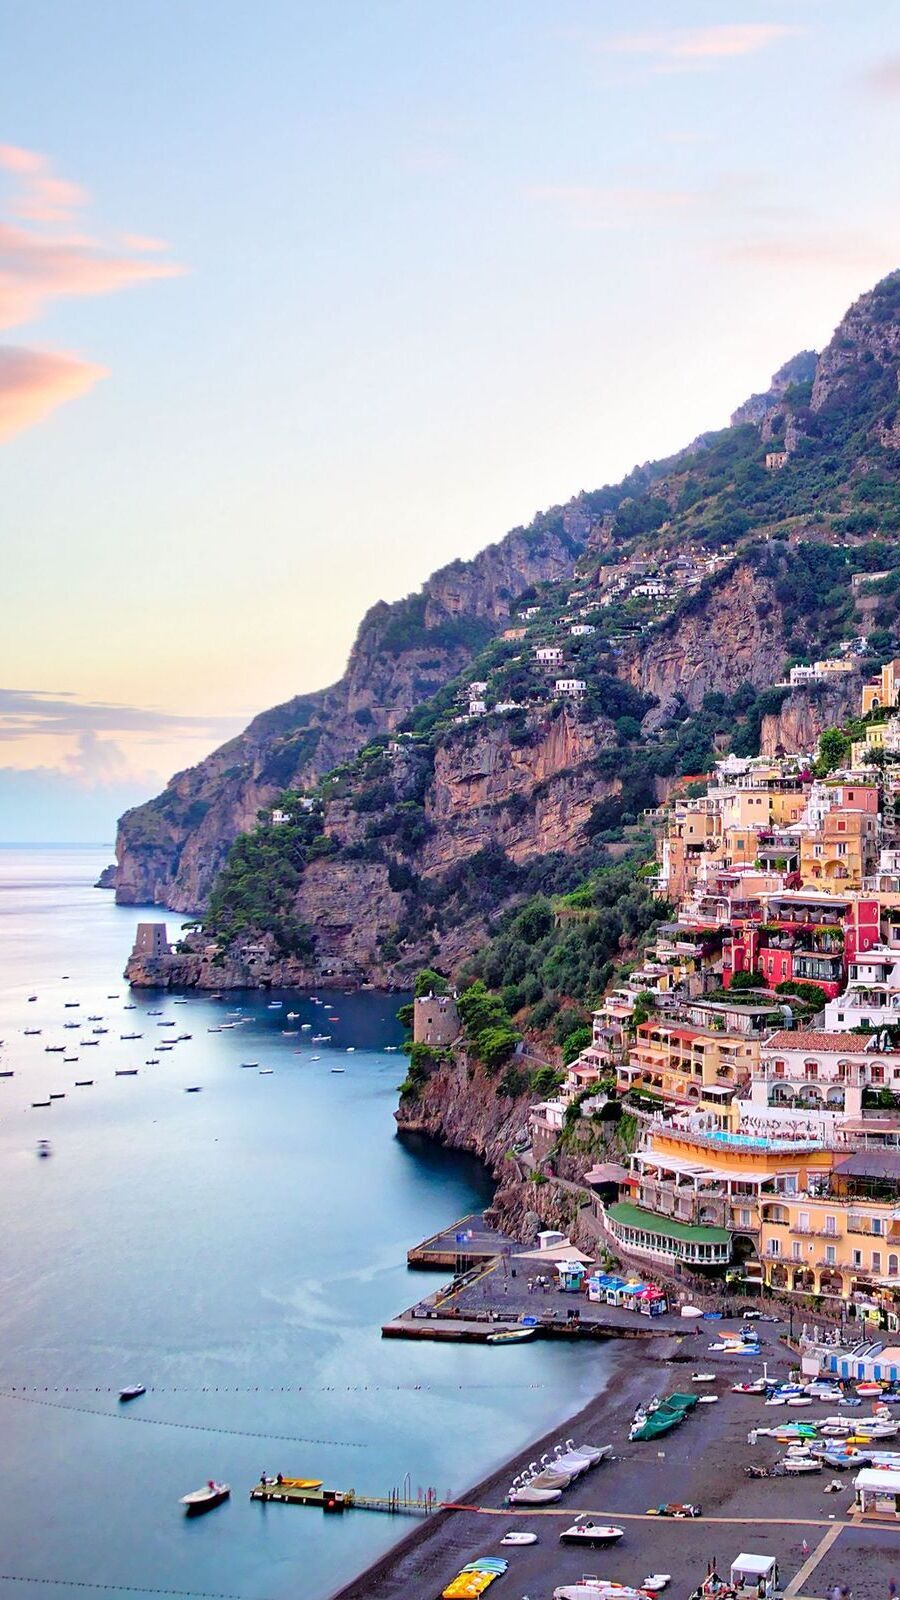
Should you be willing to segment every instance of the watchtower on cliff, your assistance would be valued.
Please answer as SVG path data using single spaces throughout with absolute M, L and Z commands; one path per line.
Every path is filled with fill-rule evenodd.
M 136 936 L 131 958 L 152 959 L 166 956 L 170 954 L 165 922 L 140 922 L 137 927 Z
M 461 1030 L 455 998 L 451 995 L 439 995 L 429 994 L 415 998 L 413 1018 L 413 1038 L 415 1043 L 423 1043 L 439 1049 L 453 1043 Z

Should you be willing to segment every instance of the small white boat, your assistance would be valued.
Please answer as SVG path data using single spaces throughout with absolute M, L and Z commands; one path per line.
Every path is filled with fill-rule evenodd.
M 344 1073 L 345 1069 L 338 1066 L 334 1066 L 330 1068 L 331 1072 L 336 1074 L 340 1074 Z M 491 1342 L 490 1340 L 487 1342 Z
M 804 1395 L 789 1396 L 787 1400 L 787 1405 L 791 1407 L 803 1407 L 812 1405 L 813 1401 L 811 1396 Z
M 562 1490 L 558 1488 L 534 1488 L 529 1483 L 516 1488 L 511 1489 L 507 1497 L 508 1501 L 512 1504 L 538 1505 L 551 1503 L 557 1501 L 561 1498 Z
M 671 1574 L 665 1573 L 652 1573 L 642 1581 L 641 1588 L 647 1593 L 654 1594 L 662 1592 L 668 1585 L 671 1581 Z
M 535 1544 L 538 1540 L 537 1534 L 525 1531 L 512 1530 L 502 1537 L 500 1544 L 506 1546 L 526 1546 Z
M 350 1046 L 346 1048 L 346 1053 L 355 1053 L 355 1047 Z
M 527 1480 L 531 1487 L 542 1489 L 563 1489 L 568 1488 L 572 1481 L 572 1476 L 548 1465 L 536 1475 Z
M 696 1383 L 705 1383 L 715 1381 L 715 1374 L 711 1372 L 701 1372 L 699 1371 L 692 1374 L 692 1381 Z
M 786 1456 L 781 1464 L 785 1472 L 793 1474 L 802 1474 L 822 1471 L 822 1461 L 806 1455 Z
M 312 1027 L 312 1024 L 305 1023 L 301 1025 L 301 1031 L 311 1031 Z
M 290 1011 L 286 1014 L 288 1020 L 295 1020 L 299 1019 L 300 1013 L 294 1011 Z
M 529 1340 L 535 1336 L 535 1328 L 530 1327 L 526 1328 L 517 1328 L 504 1330 L 488 1335 L 486 1342 L 493 1345 L 519 1343 Z M 331 1068 L 333 1072 L 342 1072 L 343 1068 Z
M 259 1075 L 273 1075 L 273 1069 L 269 1068 L 265 1068 L 263 1069 L 259 1069 Z
M 180 1502 L 185 1508 L 187 1515 L 196 1515 L 207 1511 L 220 1504 L 230 1497 L 230 1485 L 223 1483 L 218 1483 L 210 1479 L 206 1486 L 181 1498 Z
M 145 1394 L 146 1390 L 145 1386 L 141 1384 L 127 1386 L 120 1391 L 119 1397 L 120 1402 L 126 1403 L 139 1397 Z
M 615 1526 L 594 1521 L 589 1517 L 579 1519 L 558 1535 L 561 1543 L 577 1544 L 595 1547 L 617 1543 L 624 1535 L 624 1529 Z
M 698 1397 L 698 1404 L 702 1404 L 707 1405 L 718 1402 L 720 1396 L 713 1394 L 705 1394 Z

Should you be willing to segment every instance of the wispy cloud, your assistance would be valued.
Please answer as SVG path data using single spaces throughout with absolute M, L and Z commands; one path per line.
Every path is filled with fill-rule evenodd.
M 132 706 L 113 702 L 91 701 L 66 691 L 51 692 L 6 688 L 0 688 L 0 740 L 9 742 L 38 735 L 80 735 L 84 734 L 140 732 L 163 735 L 167 737 L 207 735 L 226 738 L 244 726 L 245 717 L 204 716 L 170 713 L 154 708 Z
M 159 259 L 168 248 L 163 241 L 147 235 L 127 234 L 111 244 L 84 231 L 79 222 L 89 198 L 81 186 L 55 175 L 46 156 L 14 145 L 0 145 L 0 173 L 8 177 L 7 221 L 0 221 L 0 329 L 18 328 L 41 317 L 54 302 L 63 299 L 106 295 L 147 281 L 176 277 L 183 269 L 174 261 Z M 62 402 L 85 394 L 100 378 L 108 375 L 107 369 L 88 359 L 65 352 L 7 346 L 0 349 L 0 438 L 41 421 Z
M 884 57 L 872 65 L 863 75 L 863 81 L 866 88 L 886 98 L 895 98 L 900 96 L 900 54 L 895 53 Z
M 0 440 L 45 419 L 58 405 L 87 393 L 99 380 L 109 375 L 107 368 L 64 352 L 38 350 L 15 346 L 0 346 Z
M 539 204 L 554 207 L 574 226 L 590 230 L 616 230 L 638 222 L 645 224 L 656 219 L 668 219 L 695 206 L 700 198 L 691 191 L 633 186 L 611 186 L 584 184 L 530 185 L 526 191 L 528 198 Z
M 804 30 L 794 25 L 779 23 L 750 22 L 715 24 L 699 28 L 648 31 L 615 36 L 599 42 L 597 47 L 601 52 L 648 58 L 655 71 L 694 70 L 708 68 L 719 62 L 754 54 L 786 38 L 797 35 Z
M 886 238 L 881 240 L 861 234 L 841 233 L 808 230 L 796 234 L 768 235 L 745 239 L 727 246 L 721 253 L 727 259 L 762 267 L 810 269 L 849 268 L 872 274 L 879 274 L 890 270 L 896 256 L 896 245 Z

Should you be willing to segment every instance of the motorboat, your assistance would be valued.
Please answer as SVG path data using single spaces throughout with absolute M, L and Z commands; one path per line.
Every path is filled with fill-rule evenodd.
M 37 1001 L 38 997 L 37 995 L 31 995 L 27 997 L 29 1003 L 33 1003 Z
M 535 1336 L 536 1330 L 531 1327 L 526 1328 L 516 1328 L 499 1331 L 488 1335 L 486 1342 L 492 1345 L 519 1343 L 529 1340 Z M 332 1067 L 332 1072 L 340 1072 L 344 1069 Z
M 332 1066 L 330 1069 L 331 1072 L 335 1074 L 343 1074 L 346 1070 L 342 1067 L 336 1066 Z
M 273 1075 L 273 1068 L 260 1068 L 259 1071 L 259 1075 Z
M 216 1034 L 221 1033 L 223 1027 L 219 1026 L 207 1027 L 207 1032 L 211 1034 L 215 1033 Z
M 882 1439 L 895 1438 L 900 1432 L 900 1423 L 878 1418 L 871 1419 L 861 1419 L 854 1425 L 854 1435 L 862 1439 L 866 1442 L 873 1439 Z
M 301 1032 L 311 1031 L 313 1025 L 308 1023 L 302 1023 L 301 1026 Z
M 41 1029 L 24 1029 L 23 1031 L 25 1036 L 33 1036 L 40 1035 Z
M 647 1600 L 642 1591 L 629 1586 L 586 1574 L 580 1581 L 569 1584 L 564 1584 L 554 1589 L 553 1600 Z
M 59 1045 L 51 1045 L 45 1046 L 45 1053 L 64 1053 L 65 1046 L 61 1044 Z
M 317 1034 L 312 1035 L 312 1042 L 318 1043 L 329 1042 L 331 1038 L 331 1035 Z
M 807 1395 L 794 1395 L 787 1398 L 787 1405 L 791 1407 L 805 1407 L 813 1404 L 813 1398 Z
M 268 1004 L 268 1009 L 281 1009 L 283 1006 L 283 1002 L 273 1001 Z
M 135 1399 L 145 1394 L 147 1388 L 142 1384 L 135 1384 L 127 1386 L 120 1391 L 119 1396 L 120 1402 L 126 1403 Z
M 514 1504 L 536 1505 L 547 1504 L 557 1501 L 561 1498 L 562 1490 L 558 1488 L 535 1488 L 530 1484 L 526 1483 L 515 1488 L 511 1488 L 507 1497 L 509 1503 Z
M 720 1396 L 713 1394 L 705 1394 L 698 1397 L 698 1404 L 706 1405 L 718 1402 Z
M 138 1074 L 138 1068 L 129 1068 L 127 1069 L 115 1069 L 115 1076 L 132 1076 Z
M 78 1021 L 72 1021 L 70 1022 L 65 1022 L 63 1025 L 64 1029 L 79 1029 L 81 1025 Z
M 752 1381 L 735 1384 L 731 1386 L 731 1392 L 749 1394 L 760 1394 L 765 1392 L 767 1386 L 765 1379 L 761 1378 Z
M 190 1516 L 203 1513 L 222 1503 L 230 1497 L 230 1485 L 209 1480 L 205 1487 L 192 1492 L 181 1498 L 180 1502 L 185 1508 L 186 1514 Z
M 538 1536 L 534 1532 L 511 1530 L 500 1539 L 501 1546 L 525 1546 L 532 1545 L 538 1542 Z
M 559 1543 L 578 1544 L 593 1547 L 608 1545 L 618 1542 L 624 1535 L 624 1530 L 616 1526 L 594 1521 L 591 1517 L 579 1518 L 559 1534 Z
M 298 1020 L 300 1016 L 300 1012 L 290 1011 L 286 1015 L 288 1020 Z
M 51 1156 L 52 1152 L 52 1148 L 49 1140 L 45 1139 L 39 1139 L 36 1149 L 36 1153 L 39 1158 L 47 1158 Z
M 242 1068 L 252 1068 L 254 1069 L 259 1067 L 259 1061 L 247 1061 L 240 1064 Z
M 93 1080 L 75 1080 L 75 1087 L 93 1086 Z
M 855 1392 L 861 1398 L 875 1398 L 880 1397 L 883 1391 L 883 1387 L 881 1383 L 873 1380 L 865 1380 L 855 1385 Z
M 64 1008 L 68 1009 L 77 1008 L 80 1006 L 80 1002 L 75 1001 L 75 1002 L 64 1002 Z
M 55 1100 L 59 1100 L 66 1097 L 64 1092 L 53 1092 L 48 1096 L 51 1101 Z
M 190 1094 L 195 1094 L 201 1092 L 203 1086 L 197 1085 L 186 1086 L 184 1092 Z
M 784 1472 L 792 1474 L 803 1474 L 822 1471 L 822 1461 L 807 1454 L 802 1455 L 786 1456 L 781 1464 Z
M 693 1372 L 691 1381 L 698 1383 L 705 1383 L 715 1381 L 716 1374 L 711 1372 L 699 1372 Z
M 668 1585 L 671 1581 L 671 1574 L 665 1573 L 652 1573 L 641 1582 L 641 1588 L 645 1593 L 654 1594 L 662 1592 Z
M 133 1032 L 128 1034 L 119 1036 L 122 1041 L 131 1041 L 136 1040 L 142 1037 L 142 1034 L 138 1032 Z

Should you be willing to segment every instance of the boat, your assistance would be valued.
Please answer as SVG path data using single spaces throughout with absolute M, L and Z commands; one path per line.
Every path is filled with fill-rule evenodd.
M 399 1048 L 395 1045 L 389 1045 L 384 1047 L 385 1053 L 396 1053 Z
M 865 1380 L 855 1385 L 855 1393 L 862 1398 L 875 1398 L 880 1397 L 883 1391 L 883 1387 L 881 1383 L 873 1380 Z
M 103 1020 L 102 1014 L 90 1014 L 87 1020 L 94 1022 L 99 1022 Z
M 42 1108 L 48 1108 L 51 1106 L 51 1102 L 48 1098 L 47 1100 L 31 1103 L 33 1109 Z
M 125 1035 L 121 1035 L 120 1038 L 123 1041 L 129 1041 L 136 1040 L 142 1037 L 141 1033 L 137 1032 L 133 1032 Z
M 332 1066 L 330 1070 L 331 1072 L 336 1074 L 340 1074 L 344 1073 L 345 1069 L 341 1067 L 337 1066 Z
M 74 1001 L 76 1002 L 65 1002 L 63 1007 L 68 1009 L 77 1008 L 80 1006 L 80 1002 Z
M 45 1047 L 45 1053 L 64 1053 L 65 1045 L 49 1045 Z
M 534 1337 L 536 1330 L 532 1327 L 504 1330 L 488 1335 L 486 1342 L 492 1345 L 522 1343 Z M 331 1068 L 332 1072 L 344 1070 L 339 1068 Z
M 51 1101 L 60 1099 L 65 1098 L 65 1092 L 54 1092 L 49 1095 Z
M 5 1078 L 10 1078 L 14 1076 L 14 1069 L 4 1069 L 0 1071 L 0 1077 Z
M 196 1515 L 207 1511 L 220 1504 L 230 1497 L 230 1485 L 209 1480 L 205 1487 L 190 1493 L 181 1498 L 180 1504 L 184 1506 L 187 1515 Z
M 260 1066 L 258 1061 L 240 1062 L 241 1067 L 245 1069 L 256 1069 Z
M 537 1534 L 525 1531 L 511 1530 L 500 1539 L 501 1546 L 526 1546 L 535 1544 L 538 1540 Z
M 812 1397 L 805 1395 L 796 1395 L 787 1398 L 787 1405 L 791 1407 L 803 1407 L 812 1405 L 813 1401 Z
M 766 1388 L 766 1383 L 764 1379 L 760 1378 L 749 1382 L 735 1384 L 731 1386 L 731 1392 L 749 1394 L 757 1394 L 764 1393 Z
M 559 1534 L 559 1543 L 578 1544 L 594 1547 L 617 1543 L 624 1535 L 624 1530 L 614 1525 L 595 1522 L 589 1517 L 579 1518 L 571 1525 Z
M 538 1473 L 526 1480 L 530 1486 L 539 1489 L 563 1489 L 568 1488 L 572 1481 L 572 1475 L 548 1465 Z
M 516 1504 L 536 1505 L 547 1504 L 557 1501 L 561 1498 L 562 1490 L 558 1488 L 536 1488 L 527 1483 L 510 1490 L 507 1496 L 509 1503 Z
M 667 1573 L 652 1573 L 641 1582 L 641 1589 L 646 1593 L 653 1594 L 657 1594 L 663 1591 L 671 1581 L 671 1574 Z
M 304 1022 L 301 1026 L 301 1032 L 311 1031 L 312 1025 Z
M 797 1455 L 795 1456 L 787 1456 L 780 1464 L 785 1472 L 795 1475 L 822 1471 L 822 1461 L 808 1455 Z
M 222 1030 L 221 1026 L 215 1026 L 213 1027 L 208 1027 L 207 1032 L 210 1033 L 221 1033 Z
M 695 1503 L 668 1502 L 648 1509 L 647 1515 L 652 1516 L 670 1517 L 679 1520 L 697 1518 L 701 1516 L 701 1506 Z
M 187 997 L 175 997 L 171 1000 L 173 1004 L 189 1004 Z
M 75 1087 L 93 1086 L 93 1080 L 75 1080 Z
M 268 1009 L 281 1009 L 283 1005 L 283 1002 L 272 1001 L 268 1005 Z
M 41 1029 L 25 1029 L 23 1033 L 27 1036 L 32 1036 L 41 1034 Z
M 705 1383 L 715 1381 L 715 1374 L 711 1372 L 698 1372 L 692 1373 L 692 1381 L 696 1383 Z
M 263 1069 L 259 1069 L 259 1075 L 273 1075 L 273 1069 L 269 1068 L 265 1068 Z
M 286 1013 L 286 1015 L 288 1020 L 298 1020 L 300 1016 L 300 1012 L 290 1011 Z
M 132 1011 L 138 1008 L 136 1006 L 134 1003 L 127 1003 L 123 1006 L 123 1010 L 128 1011 Z
M 159 1064 L 158 1058 L 148 1058 L 144 1064 L 151 1065 Z
M 48 1139 L 42 1139 L 37 1142 L 36 1153 L 40 1158 L 48 1158 L 52 1153 L 52 1148 Z
M 193 1094 L 201 1092 L 203 1086 L 196 1085 L 194 1086 L 186 1086 L 184 1092 L 189 1094 Z
M 115 1069 L 115 1075 L 119 1076 L 138 1075 L 138 1068 L 130 1068 L 128 1069 Z
M 646 1600 L 645 1592 L 626 1585 L 588 1575 L 575 1583 L 561 1585 L 553 1590 L 553 1600 Z
M 706 1405 L 718 1402 L 720 1396 L 713 1394 L 704 1394 L 698 1398 L 698 1404 Z
M 349 1045 L 346 1049 L 346 1053 L 355 1053 L 355 1047 Z
M 63 1025 L 64 1029 L 80 1029 L 80 1023 L 76 1021 L 72 1021 L 70 1022 L 65 1022 Z
M 135 1384 L 126 1387 L 121 1390 L 119 1394 L 119 1400 L 124 1403 L 135 1399 L 145 1394 L 147 1388 L 142 1384 Z
M 177 1036 L 177 1042 L 184 1042 L 192 1039 L 192 1035 L 187 1033 Z
M 586 1444 L 573 1445 L 572 1441 L 567 1441 L 567 1447 L 573 1449 L 577 1455 L 587 1457 L 592 1465 L 597 1465 L 612 1454 L 612 1445 L 594 1446 Z
M 30 995 L 27 1002 L 32 1003 L 37 1001 L 38 997 L 37 995 Z
M 99 1047 L 100 1040 L 96 1038 L 91 1038 L 87 1039 L 79 1039 L 79 1048 L 88 1047 Z
M 331 1035 L 317 1034 L 312 1035 L 312 1042 L 318 1043 L 329 1042 L 331 1038 Z

